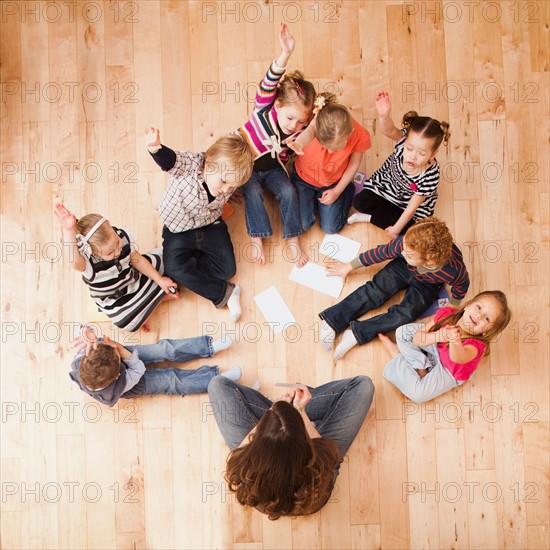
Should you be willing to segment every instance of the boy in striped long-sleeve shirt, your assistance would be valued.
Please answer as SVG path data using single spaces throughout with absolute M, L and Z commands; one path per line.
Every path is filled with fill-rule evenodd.
M 426 218 L 415 223 L 405 234 L 394 239 L 387 244 L 378 246 L 363 253 L 350 263 L 330 265 L 327 269 L 330 275 L 338 275 L 345 279 L 352 270 L 390 260 L 371 280 L 356 290 L 339 303 L 323 311 L 319 315 L 324 322 L 321 328 L 321 340 L 326 349 L 330 350 L 337 334 L 345 331 L 341 340 L 334 353 L 335 359 L 340 359 L 357 344 L 362 345 L 372 340 L 380 333 L 386 333 L 413 321 L 435 301 L 442 286 L 447 283 L 451 288 L 451 303 L 457 306 L 467 293 L 470 282 L 468 273 L 460 250 L 453 240 L 445 223 L 435 218 Z M 356 320 L 369 311 L 380 307 L 400 290 L 405 290 L 404 298 L 399 304 L 391 306 L 387 312 L 362 321 Z

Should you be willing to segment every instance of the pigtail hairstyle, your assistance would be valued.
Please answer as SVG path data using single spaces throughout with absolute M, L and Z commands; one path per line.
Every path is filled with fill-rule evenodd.
M 316 92 L 312 83 L 304 79 L 303 73 L 299 71 L 285 74 L 278 84 L 278 90 L 277 99 L 282 106 L 299 102 L 307 108 L 312 109 L 316 98 Z
M 439 121 L 430 117 L 421 116 L 420 117 L 416 111 L 409 111 L 403 116 L 402 123 L 403 128 L 413 131 L 423 137 L 434 139 L 434 145 L 432 151 L 436 151 L 442 143 L 446 146 L 450 138 L 449 124 L 444 121 Z
M 301 509 L 305 509 L 319 498 L 321 483 L 328 472 L 332 472 L 334 464 L 330 465 L 326 459 L 331 453 L 317 453 L 316 449 L 307 433 L 304 422 L 299 412 L 287 401 L 277 401 L 263 416 L 258 423 L 249 443 L 232 451 L 228 457 L 225 477 L 231 491 L 235 492 L 238 502 L 242 505 L 258 507 L 273 520 Z
M 498 291 L 485 291 L 480 293 L 473 298 L 462 305 L 460 309 L 442 318 L 431 327 L 430 332 L 435 332 L 446 325 L 456 325 L 464 313 L 465 308 L 477 300 L 486 297 L 490 297 L 496 300 L 499 304 L 501 308 L 501 312 L 499 316 L 485 333 L 480 335 L 474 335 L 475 339 L 480 341 L 486 344 L 484 356 L 489 355 L 489 345 L 499 333 L 503 331 L 509 323 L 511 318 L 511 312 L 508 306 L 507 299 L 504 292 Z M 470 336 L 466 336 L 462 339 L 470 338 Z

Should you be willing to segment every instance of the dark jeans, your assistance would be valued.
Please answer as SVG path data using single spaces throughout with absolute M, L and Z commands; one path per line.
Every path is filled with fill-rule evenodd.
M 225 222 L 220 219 L 213 223 L 201 228 L 186 231 L 179 233 L 173 233 L 164 225 L 163 230 L 163 252 L 166 274 L 178 283 L 212 302 L 218 308 L 225 306 L 234 285 L 225 281 L 236 274 L 236 266 L 232 243 Z
M 295 172 L 292 180 L 298 193 L 302 230 L 306 232 L 315 222 L 315 211 L 317 206 L 319 213 L 321 229 L 328 234 L 334 234 L 339 232 L 345 225 L 352 202 L 355 190 L 353 183 L 348 185 L 333 204 L 329 205 L 322 204 L 319 199 L 325 191 L 334 188 L 337 184 L 332 185 L 320 188 L 310 185 L 305 181 Z
M 383 229 L 393 225 L 398 221 L 404 210 L 386 199 L 367 189 L 363 189 L 360 193 L 356 195 L 353 201 L 354 208 L 360 212 L 371 215 L 371 223 Z M 399 234 L 404 235 L 409 228 L 415 223 L 415 219 L 411 219 L 402 230 Z
M 392 260 L 374 276 L 373 280 L 360 287 L 337 304 L 323 311 L 318 315 L 338 334 L 350 327 L 358 343 L 363 344 L 372 340 L 380 333 L 387 333 L 415 320 L 435 301 L 442 285 L 437 285 L 419 281 L 409 270 L 406 262 L 401 256 Z M 363 321 L 355 321 L 361 316 L 371 310 L 378 308 L 398 292 L 406 288 L 403 300 L 399 304 L 391 306 L 387 312 Z

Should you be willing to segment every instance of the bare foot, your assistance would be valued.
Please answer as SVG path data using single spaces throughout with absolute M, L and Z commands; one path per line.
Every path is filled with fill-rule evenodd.
M 251 237 L 251 244 L 252 242 L 251 253 L 249 257 L 251 262 L 261 264 L 259 265 L 264 265 L 266 262 L 264 251 L 263 240 L 261 237 Z
M 288 258 L 300 268 L 304 266 L 308 262 L 309 258 L 307 254 L 300 246 L 299 241 L 297 237 L 293 237 L 288 239 Z
M 399 355 L 399 350 L 397 344 L 395 343 L 389 338 L 383 334 L 378 333 L 378 337 L 379 339 L 382 343 L 387 352 L 391 355 L 392 358 L 398 355 Z

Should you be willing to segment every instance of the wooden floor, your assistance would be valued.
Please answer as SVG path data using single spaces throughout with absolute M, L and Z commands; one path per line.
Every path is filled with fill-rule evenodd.
M 549 399 L 548 338 L 549 160 L 549 5 L 546 1 L 441 2 L 357 1 L 124 1 L 58 2 L 1 2 L 1 95 L 2 381 L 2 548 L 150 548 L 297 548 L 419 548 L 549 548 Z M 274 383 L 288 380 L 314 384 L 363 373 L 375 380 L 375 403 L 344 464 L 331 502 L 313 517 L 274 521 L 237 505 L 222 479 L 227 450 L 217 429 L 207 395 L 182 398 L 155 397 L 121 402 L 112 411 L 85 397 L 68 378 L 74 323 L 90 317 L 86 289 L 62 256 L 61 232 L 51 213 L 58 199 L 78 214 L 99 211 L 116 225 L 132 228 L 141 252 L 161 244 L 161 226 L 156 208 L 167 182 L 143 148 L 143 129 L 159 125 L 164 144 L 197 152 L 247 119 L 253 87 L 277 53 L 279 23 L 287 21 L 298 42 L 289 68 L 302 68 L 320 91 L 332 90 L 373 135 L 364 167 L 371 174 L 392 150 L 392 143 L 378 132 L 374 99 L 378 90 L 389 90 L 396 122 L 409 108 L 450 122 L 453 135 L 448 149 L 439 151 L 442 175 L 437 214 L 447 221 L 465 255 L 472 279 L 471 293 L 498 288 L 506 292 L 514 312 L 512 322 L 470 384 L 420 407 L 402 398 L 380 375 L 388 358 L 378 342 L 357 348 L 338 364 L 317 344 L 318 312 L 336 301 L 291 282 L 276 209 L 269 203 L 275 233 L 267 266 L 259 267 L 247 261 L 247 237 L 241 204 L 228 222 L 239 264 L 236 280 L 243 288 L 243 317 L 238 323 L 187 291 L 181 304 L 163 304 L 152 317 L 150 334 L 128 335 L 103 322 L 102 330 L 123 343 L 148 343 L 162 337 L 232 334 L 236 345 L 215 359 L 222 369 L 241 364 L 246 384 L 260 379 L 266 395 L 275 396 Z M 273 336 L 252 297 L 275 284 L 299 323 Z M 383 231 L 364 225 L 344 228 L 343 234 L 369 247 L 385 241 Z M 321 230 L 317 226 L 303 239 L 313 260 L 320 262 Z M 350 278 L 342 297 L 373 275 L 372 268 Z

